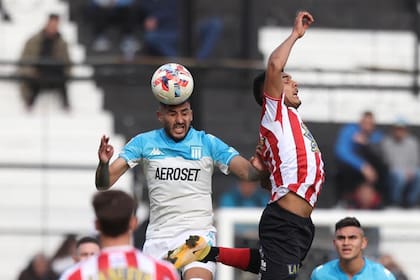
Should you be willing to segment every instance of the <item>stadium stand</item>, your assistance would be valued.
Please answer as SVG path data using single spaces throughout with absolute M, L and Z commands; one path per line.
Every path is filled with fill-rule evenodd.
M 103 94 L 93 81 L 85 80 L 72 81 L 68 82 L 69 98 L 73 109 L 69 112 L 62 112 L 57 96 L 48 91 L 42 94 L 31 113 L 25 112 L 17 81 L 1 79 L 0 84 L 1 99 L 0 106 L 0 154 L 0 178 L 2 195 L 0 199 L 0 248 L 3 254 L 0 260 L 3 268 L 0 273 L 0 278 L 5 280 L 14 279 L 33 254 L 40 249 L 51 255 L 62 240 L 64 234 L 69 233 L 83 234 L 93 232 L 93 215 L 90 204 L 91 195 L 95 192 L 94 173 L 97 162 L 97 150 L 102 133 L 109 134 L 117 149 L 125 142 L 124 136 L 114 134 L 114 119 L 111 113 L 103 110 Z M 41 27 L 50 11 L 58 13 L 62 16 L 61 32 L 69 43 L 72 61 L 77 63 L 85 60 L 84 47 L 77 42 L 77 26 L 68 21 L 68 3 L 56 0 L 42 1 L 7 1 L 8 7 L 13 17 L 13 22 L 0 25 L 0 31 L 4 39 L 0 47 L 0 61 L 17 61 L 25 39 Z M 90 75 L 94 71 L 88 67 L 74 67 L 73 75 Z M 117 187 L 131 192 L 131 176 L 127 175 Z M 3 76 L 12 75 L 16 70 L 16 65 L 2 65 L 1 72 Z

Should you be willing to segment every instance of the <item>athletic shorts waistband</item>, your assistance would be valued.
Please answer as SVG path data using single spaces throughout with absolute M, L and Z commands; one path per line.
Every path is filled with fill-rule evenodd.
M 313 225 L 313 223 L 311 217 L 303 217 L 295 214 L 281 207 L 278 203 L 274 202 L 266 206 L 272 208 L 273 210 L 274 211 L 280 214 L 282 218 L 284 218 L 289 221 L 292 222 L 297 223 L 304 226 L 307 225 Z

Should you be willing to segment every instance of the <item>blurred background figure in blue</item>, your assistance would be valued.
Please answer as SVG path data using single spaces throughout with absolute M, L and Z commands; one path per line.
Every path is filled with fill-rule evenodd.
M 88 0 L 90 1 L 88 10 L 89 18 L 92 24 L 93 34 L 93 38 L 92 49 L 97 52 L 105 52 L 111 50 L 112 46 L 112 40 L 110 39 L 109 32 L 111 28 L 116 27 L 119 31 L 120 40 L 119 41 L 119 47 L 122 52 L 130 51 L 133 52 L 137 51 L 140 47 L 139 41 L 136 39 L 135 32 L 136 26 L 138 22 L 138 14 L 139 10 L 137 9 L 136 0 Z
M 221 194 L 218 206 L 221 208 L 264 208 L 270 199 L 270 194 L 267 190 L 262 188 L 258 182 L 236 180 L 238 181 L 227 190 Z M 258 225 L 254 224 L 238 224 L 240 223 L 234 225 L 235 236 L 234 241 L 236 247 L 244 247 L 259 248 Z M 255 274 L 250 273 L 250 272 L 235 270 L 235 279 L 247 280 L 250 279 L 255 279 Z
M 254 182 L 248 181 L 238 180 L 238 182 L 228 190 L 220 195 L 219 207 L 265 207 L 268 202 L 270 198 L 269 192 L 264 189 L 260 186 L 258 182 Z
M 387 176 L 388 171 L 381 152 L 380 145 L 384 135 L 377 127 L 373 112 L 367 111 L 362 114 L 358 123 L 353 123 L 345 124 L 339 131 L 335 146 L 335 155 L 337 162 L 336 182 L 339 201 L 343 202 L 345 207 L 371 209 L 381 208 L 387 200 L 386 192 Z M 365 194 L 369 194 L 369 201 L 366 200 Z
M 144 25 L 144 33 L 143 37 L 144 43 L 144 50 L 145 54 L 167 57 L 173 57 L 182 56 L 181 50 L 182 30 L 182 0 L 151 0 L 141 2 L 141 7 L 145 14 Z M 219 39 L 223 28 L 223 21 L 218 17 L 214 16 L 197 20 L 193 28 L 194 34 L 197 44 L 195 47 L 195 58 L 202 60 L 209 58 Z

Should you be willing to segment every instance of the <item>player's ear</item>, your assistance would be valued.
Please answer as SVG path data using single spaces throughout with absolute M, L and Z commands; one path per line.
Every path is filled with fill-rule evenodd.
M 362 247 L 361 245 L 362 250 L 365 250 L 367 248 L 368 242 L 368 241 L 367 237 L 364 236 L 362 240 Z
M 129 225 L 129 229 L 132 231 L 133 231 L 137 228 L 138 224 L 138 220 L 136 216 L 132 216 L 130 219 Z
M 159 109 L 156 113 L 157 118 L 159 122 L 163 122 L 163 115 L 161 111 Z

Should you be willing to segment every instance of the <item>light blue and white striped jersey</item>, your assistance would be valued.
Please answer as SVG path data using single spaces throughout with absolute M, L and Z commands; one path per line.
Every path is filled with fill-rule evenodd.
M 395 280 L 394 275 L 387 269 L 383 265 L 365 258 L 365 264 L 362 270 L 358 273 L 352 277 L 352 280 Z M 338 258 L 328 262 L 315 268 L 311 276 L 311 280 L 348 280 L 347 276 L 340 268 Z
M 225 174 L 229 173 L 228 166 L 233 157 L 239 154 L 235 149 L 229 146 L 218 138 L 210 134 L 191 128 L 184 139 L 178 143 L 166 135 L 164 128 L 138 134 L 128 142 L 120 153 L 119 157 L 124 158 L 130 167 L 141 165 L 147 181 L 150 203 L 150 222 L 147 229 L 146 238 L 166 238 L 175 236 L 182 231 L 198 229 L 203 230 L 215 230 L 213 225 L 212 192 L 212 177 L 215 165 Z

